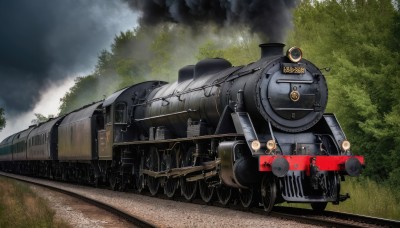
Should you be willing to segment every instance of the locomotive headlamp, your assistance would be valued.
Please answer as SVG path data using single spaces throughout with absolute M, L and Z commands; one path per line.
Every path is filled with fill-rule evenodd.
M 299 62 L 302 58 L 302 52 L 300 48 L 296 47 L 290 47 L 292 48 L 288 49 L 287 53 L 287 57 L 288 57 L 290 61 L 298 63 L 296 62 Z
M 253 142 L 252 140 L 251 147 L 254 151 L 260 150 L 259 149 L 261 148 L 261 144 L 258 140 L 254 140 Z
M 275 140 L 270 140 L 266 143 L 268 144 L 266 145 L 268 150 L 270 151 L 275 150 L 277 146 L 276 147 L 276 143 Z
M 341 145 L 341 146 L 343 150 L 344 151 L 348 151 L 350 149 L 351 145 L 349 141 L 348 140 L 344 140 Z

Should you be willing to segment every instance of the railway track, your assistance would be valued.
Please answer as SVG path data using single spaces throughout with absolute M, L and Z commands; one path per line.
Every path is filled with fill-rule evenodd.
M 274 207 L 273 211 L 267 216 L 269 216 L 281 219 L 290 220 L 306 224 L 331 227 L 400 227 L 400 221 L 378 218 L 345 213 L 334 212 L 330 211 L 318 212 L 308 209 L 284 207 Z M 139 227 L 156 227 L 156 225 L 122 211 L 112 206 L 81 195 L 70 191 L 29 180 L 26 179 L 22 176 L 0 172 L 0 175 L 16 179 L 51 189 L 80 199 L 101 208 L 114 214 Z M 260 214 L 266 216 L 262 207 L 255 207 L 245 211 L 251 213 Z M 245 210 L 237 204 L 230 204 L 229 209 L 244 211 Z M 207 205 L 219 207 L 226 207 L 217 202 L 207 204 Z M 206 205 L 202 200 L 194 200 L 193 203 L 197 204 Z M 185 202 L 184 197 L 176 197 L 175 201 Z M 159 198 L 168 199 L 164 195 L 160 195 Z
M 268 216 L 262 206 L 245 209 L 235 203 L 228 206 L 230 209 L 237 210 L 273 217 L 280 219 L 291 220 L 306 224 L 330 227 L 345 227 L 354 228 L 377 227 L 400 227 L 400 221 L 361 215 L 346 213 L 330 211 L 317 212 L 310 209 L 297 208 L 291 207 L 276 206 Z M 220 207 L 227 207 L 218 202 L 206 203 L 199 199 L 195 199 L 191 203 Z M 182 202 L 188 202 L 182 197 L 177 197 L 173 199 Z M 167 197 L 160 194 L 159 198 L 171 200 Z M 147 196 L 152 197 L 150 193 Z
M 227 206 L 231 209 L 237 210 L 278 218 L 280 219 L 291 220 L 302 223 L 321 226 L 332 227 L 350 227 L 354 228 L 377 227 L 400 227 L 400 221 L 374 217 L 333 211 L 325 211 L 319 212 L 309 209 L 279 206 L 275 206 L 271 213 L 267 215 L 262 206 L 246 209 L 237 204 L 231 204 Z M 191 203 L 221 207 L 227 207 L 218 202 L 206 203 L 199 199 L 195 199 Z M 182 197 L 178 197 L 174 199 L 181 202 L 188 202 Z M 162 194 L 159 198 L 172 200 Z M 150 193 L 148 197 L 152 197 Z
M 308 209 L 295 208 L 285 207 L 275 207 L 271 214 L 272 216 L 290 219 L 293 219 L 297 221 L 302 221 L 306 223 L 311 222 L 311 224 L 333 227 L 400 227 L 400 221 L 373 217 L 346 213 L 337 212 L 329 211 L 318 212 Z
M 87 203 L 102 209 L 123 219 L 127 222 L 137 227 L 146 228 L 153 228 L 157 226 L 137 216 L 130 214 L 118 209 L 113 206 L 96 200 L 76 193 L 71 191 L 44 184 L 31 180 L 19 177 L 19 175 L 11 174 L 0 172 L 1 176 L 14 179 L 31 184 L 32 184 L 46 188 L 81 200 Z

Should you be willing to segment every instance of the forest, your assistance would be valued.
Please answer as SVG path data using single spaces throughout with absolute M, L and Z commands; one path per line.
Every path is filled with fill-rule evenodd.
M 293 26 L 287 33 L 286 47 L 295 46 L 302 48 L 305 58 L 313 62 L 322 69 L 329 85 L 329 98 L 327 112 L 335 113 L 352 145 L 352 153 L 366 156 L 366 168 L 363 175 L 377 182 L 382 183 L 400 192 L 400 84 L 400 24 L 399 1 L 383 0 L 333 0 L 319 1 L 303 0 L 293 12 Z M 65 114 L 88 103 L 103 99 L 115 91 L 138 82 L 155 79 L 175 82 L 179 68 L 207 57 L 221 57 L 229 60 L 234 65 L 248 64 L 260 58 L 258 44 L 266 41 L 244 27 L 238 26 L 230 28 L 220 29 L 212 25 L 207 25 L 194 31 L 176 24 L 163 24 L 153 28 L 138 27 L 133 30 L 122 32 L 116 36 L 110 50 L 104 50 L 99 54 L 98 61 L 93 73 L 76 79 L 76 85 L 61 99 L 60 114 Z M 396 197 L 400 200 L 400 194 Z

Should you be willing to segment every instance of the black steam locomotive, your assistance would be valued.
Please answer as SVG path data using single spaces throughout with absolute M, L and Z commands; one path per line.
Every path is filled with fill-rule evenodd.
M 286 201 L 311 203 L 313 210 L 324 210 L 328 202 L 336 204 L 347 199 L 348 195 L 340 195 L 340 182 L 346 175 L 353 176 L 359 175 L 364 165 L 364 157 L 351 155 L 350 145 L 334 114 L 324 114 L 328 96 L 326 80 L 320 70 L 310 62 L 302 58 L 300 48 L 292 47 L 282 56 L 284 44 L 261 44 L 262 56 L 258 61 L 244 66 L 234 67 L 225 59 L 207 59 L 180 69 L 177 82 L 169 84 L 162 81 L 146 81 L 118 91 L 106 99 L 10 136 L 0 144 L 0 165 L 2 170 L 57 179 L 98 184 L 108 182 L 113 190 L 123 190 L 127 187 L 133 187 L 140 192 L 147 188 L 153 196 L 162 190 L 169 197 L 174 197 L 178 191 L 189 201 L 200 195 L 205 202 L 211 202 L 216 196 L 221 204 L 228 204 L 234 197 L 238 197 L 245 208 L 262 202 L 266 211 L 270 211 L 274 204 Z

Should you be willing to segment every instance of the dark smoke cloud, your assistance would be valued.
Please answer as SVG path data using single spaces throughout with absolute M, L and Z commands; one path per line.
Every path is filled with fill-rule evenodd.
M 47 89 L 50 84 L 63 82 L 66 78 L 83 71 L 91 71 L 101 50 L 108 48 L 116 34 L 121 31 L 135 26 L 134 14 L 123 1 L 95 0 L 76 0 L 72 1 L 56 0 L 11 0 L 9 1 L 0 1 L 0 107 L 4 107 L 9 116 L 21 113 L 32 109 L 39 98 L 40 93 Z
M 234 26 L 240 24 L 250 27 L 252 31 L 266 37 L 271 42 L 283 42 L 286 30 L 291 27 L 291 10 L 296 7 L 298 0 L 126 0 L 133 10 L 143 12 L 139 22 L 143 25 L 153 25 L 165 22 L 174 22 L 184 24 L 195 28 L 210 22 L 222 26 Z

